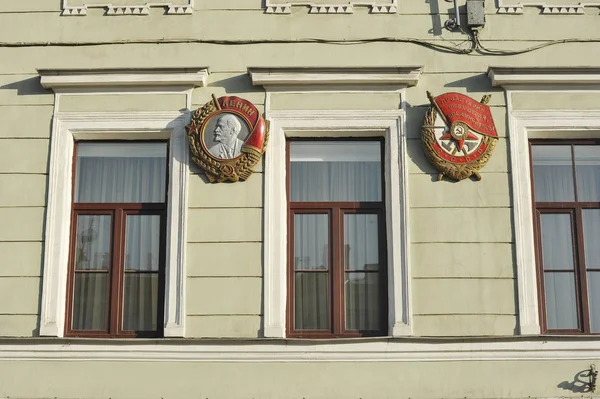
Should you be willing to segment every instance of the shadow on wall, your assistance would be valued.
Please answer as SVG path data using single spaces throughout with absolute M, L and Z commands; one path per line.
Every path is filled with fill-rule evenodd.
M 441 17 L 439 11 L 439 5 L 438 0 L 425 0 L 425 3 L 429 3 L 431 17 L 432 21 L 432 28 L 427 32 L 435 36 L 442 36 L 442 28 Z
M 591 374 L 591 369 L 586 369 L 575 374 L 572 381 L 564 381 L 558 384 L 557 387 L 566 390 L 570 391 L 574 393 L 588 393 L 592 392 L 592 388 L 590 380 Z
M 34 95 L 53 94 L 53 91 L 49 89 L 44 89 L 40 84 L 40 80 L 39 76 L 37 76 L 18 81 L 7 84 L 0 86 L 0 90 L 16 90 L 18 96 L 30 95 Z

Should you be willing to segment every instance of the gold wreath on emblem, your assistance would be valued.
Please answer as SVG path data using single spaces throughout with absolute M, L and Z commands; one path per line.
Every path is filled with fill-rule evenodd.
M 478 171 L 487 163 L 494 149 L 498 139 L 491 136 L 476 133 L 478 137 L 481 137 L 481 142 L 478 147 L 485 149 L 476 153 L 471 160 L 463 163 L 452 162 L 445 159 L 438 155 L 439 142 L 436 136 L 436 129 L 442 129 L 451 136 L 453 140 L 460 141 L 465 140 L 472 131 L 467 124 L 460 122 L 451 123 L 451 127 L 444 121 L 445 126 L 435 126 L 439 114 L 445 120 L 441 112 L 437 109 L 429 92 L 427 93 L 431 100 L 431 105 L 428 109 L 425 116 L 422 131 L 422 142 L 425 154 L 430 163 L 439 170 L 438 181 L 442 180 L 445 175 L 452 179 L 458 181 L 474 176 L 479 182 L 482 177 Z M 480 103 L 486 105 L 490 99 L 491 95 L 484 95 Z M 453 155 L 457 153 L 457 149 L 453 149 Z
M 269 123 L 259 116 L 256 122 L 253 126 L 242 113 L 237 113 L 235 109 L 222 109 L 218 99 L 213 95 L 212 100 L 197 110 L 192 114 L 191 121 L 187 127 L 189 145 L 193 161 L 204 170 L 211 183 L 225 182 L 229 181 L 234 182 L 247 180 L 253 172 L 253 168 L 257 165 L 266 149 L 269 136 Z M 246 123 L 251 133 L 260 135 L 262 140 L 254 140 L 259 143 L 259 147 L 243 144 L 240 155 L 229 159 L 215 157 L 206 146 L 203 137 L 204 132 L 210 119 L 221 113 L 233 113 Z

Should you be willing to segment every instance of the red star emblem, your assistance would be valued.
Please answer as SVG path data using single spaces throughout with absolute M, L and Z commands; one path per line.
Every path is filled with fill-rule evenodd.
M 471 132 L 469 131 L 465 138 L 461 139 L 457 139 L 453 137 L 451 133 L 449 132 L 440 137 L 440 139 L 445 140 L 452 140 L 456 142 L 458 151 L 462 151 L 466 154 L 467 152 L 463 150 L 464 142 L 467 141 L 477 141 L 478 137 Z

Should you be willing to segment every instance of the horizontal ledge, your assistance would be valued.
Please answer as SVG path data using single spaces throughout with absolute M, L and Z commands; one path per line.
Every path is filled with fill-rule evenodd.
M 289 86 L 294 85 L 299 86 L 322 85 L 363 85 L 367 84 L 386 85 L 393 85 L 401 87 L 407 87 L 416 85 L 422 72 L 422 67 L 414 66 L 403 67 L 359 68 L 360 67 L 340 68 L 312 67 L 302 68 L 292 68 L 284 67 L 280 68 L 252 67 L 248 69 L 253 85 L 274 86 Z
M 170 86 L 205 87 L 208 75 L 208 68 L 181 68 L 159 69 L 106 69 L 74 70 L 62 69 L 58 70 L 44 69 L 38 70 L 41 80 L 41 85 L 47 89 L 66 89 L 96 87 L 135 86 Z
M 551 360 L 592 360 L 600 357 L 600 343 L 595 339 L 569 339 L 544 336 L 528 338 L 472 338 L 458 337 L 454 339 L 425 338 L 421 339 L 392 339 L 388 338 L 323 340 L 263 339 L 204 339 L 126 340 L 28 339 L 2 340 L 0 344 L 0 361 L 22 360 L 89 361 L 115 360 L 130 361 L 180 361 L 213 362 L 351 362 L 359 361 L 404 362 L 490 361 Z
M 488 70 L 488 75 L 494 87 L 500 87 L 508 85 L 530 86 L 547 84 L 558 85 L 567 85 L 582 84 L 587 85 L 600 84 L 600 67 L 554 67 L 542 68 L 538 67 L 534 68 L 528 67 L 521 68 L 513 67 L 490 67 Z

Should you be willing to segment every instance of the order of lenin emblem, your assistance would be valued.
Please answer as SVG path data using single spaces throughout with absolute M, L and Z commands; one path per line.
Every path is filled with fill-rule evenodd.
M 191 123 L 187 126 L 188 138 L 193 161 L 204 170 L 211 183 L 230 181 L 234 182 L 248 179 L 253 172 L 252 168 L 259 162 L 266 148 L 268 140 L 268 126 L 256 107 L 247 100 L 232 96 L 216 98 L 213 94 L 212 100 L 192 114 Z
M 439 181 L 445 176 L 458 181 L 474 175 L 477 180 L 481 180 L 481 176 L 478 172 L 489 160 L 498 139 L 490 109 L 487 105 L 491 96 L 487 95 L 479 102 L 459 93 L 446 93 L 434 98 L 431 93 L 427 92 L 431 105 L 426 113 L 422 130 L 422 141 L 426 155 L 430 162 L 441 172 L 438 176 Z

